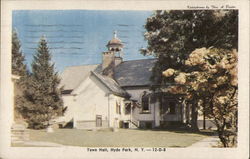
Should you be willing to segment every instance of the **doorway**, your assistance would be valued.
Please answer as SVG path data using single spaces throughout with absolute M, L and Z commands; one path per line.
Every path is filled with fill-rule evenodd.
M 96 115 L 96 127 L 102 127 L 102 116 L 100 115 Z

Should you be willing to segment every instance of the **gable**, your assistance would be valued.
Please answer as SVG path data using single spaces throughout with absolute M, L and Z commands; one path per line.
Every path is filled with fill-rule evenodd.
M 61 77 L 61 81 L 59 87 L 59 88 L 63 87 L 64 90 L 72 90 L 79 86 L 83 80 L 84 81 L 90 74 L 90 71 L 94 70 L 99 65 L 84 65 L 80 66 L 74 66 L 68 67 L 62 72 Z
M 83 80 L 79 86 L 73 90 L 71 94 L 76 95 L 84 94 L 86 96 L 90 96 L 88 95 L 94 96 L 99 93 L 101 92 L 105 94 L 110 93 L 110 90 L 102 83 L 91 73 L 90 74 L 87 78 Z
M 106 93 L 111 93 L 117 96 L 125 97 L 129 97 L 129 94 L 121 88 L 120 87 L 114 80 L 106 76 L 103 76 L 99 74 L 92 71 L 91 71 L 90 75 L 83 81 L 82 81 L 80 85 L 72 91 L 72 94 L 76 95 L 81 94 L 83 93 L 88 94 L 92 92 L 99 92 L 96 90 L 101 90 L 105 92 Z

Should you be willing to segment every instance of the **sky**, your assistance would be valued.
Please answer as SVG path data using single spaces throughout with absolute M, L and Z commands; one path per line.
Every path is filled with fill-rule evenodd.
M 143 35 L 145 31 L 144 27 L 147 17 L 151 16 L 153 12 L 151 11 L 118 11 L 96 10 L 21 10 L 13 11 L 12 23 L 12 27 L 17 30 L 18 36 L 21 42 L 22 48 L 21 48 L 26 60 L 25 62 L 29 68 L 32 61 L 41 36 L 43 36 L 47 39 L 49 48 L 52 55 L 52 62 L 54 62 L 56 71 L 61 72 L 68 66 L 95 64 L 101 63 L 102 57 L 102 52 L 107 51 L 106 45 L 113 37 L 113 32 L 117 30 L 117 37 L 124 43 L 123 58 L 125 61 L 138 59 L 153 58 L 151 57 L 146 57 L 139 53 L 139 49 L 147 47 L 147 43 L 144 38 Z

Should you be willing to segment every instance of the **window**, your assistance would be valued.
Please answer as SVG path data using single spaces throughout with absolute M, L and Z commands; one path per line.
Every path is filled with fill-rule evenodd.
M 121 104 L 116 101 L 116 112 L 117 114 L 121 114 Z
M 130 114 L 131 110 L 131 103 L 126 103 L 125 106 L 125 112 L 124 113 L 125 115 Z
M 171 114 L 175 114 L 176 113 L 175 104 L 174 102 L 169 102 L 169 113 Z
M 142 102 L 142 112 L 149 112 L 149 95 L 145 92 L 147 91 L 144 91 L 142 97 L 141 101 L 142 100 L 141 104 Z

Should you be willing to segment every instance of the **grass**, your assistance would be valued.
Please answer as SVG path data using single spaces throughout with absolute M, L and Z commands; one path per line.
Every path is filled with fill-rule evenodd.
M 198 133 L 193 133 L 185 131 L 178 131 L 156 130 L 139 130 L 125 129 L 121 129 L 117 132 L 113 132 L 109 130 L 93 131 L 82 130 L 76 129 L 56 129 L 54 133 L 48 133 L 44 130 L 30 130 L 30 140 L 35 141 L 40 141 L 51 142 L 59 144 L 71 146 L 94 147 L 186 147 L 198 141 L 207 137 L 207 134 Z

